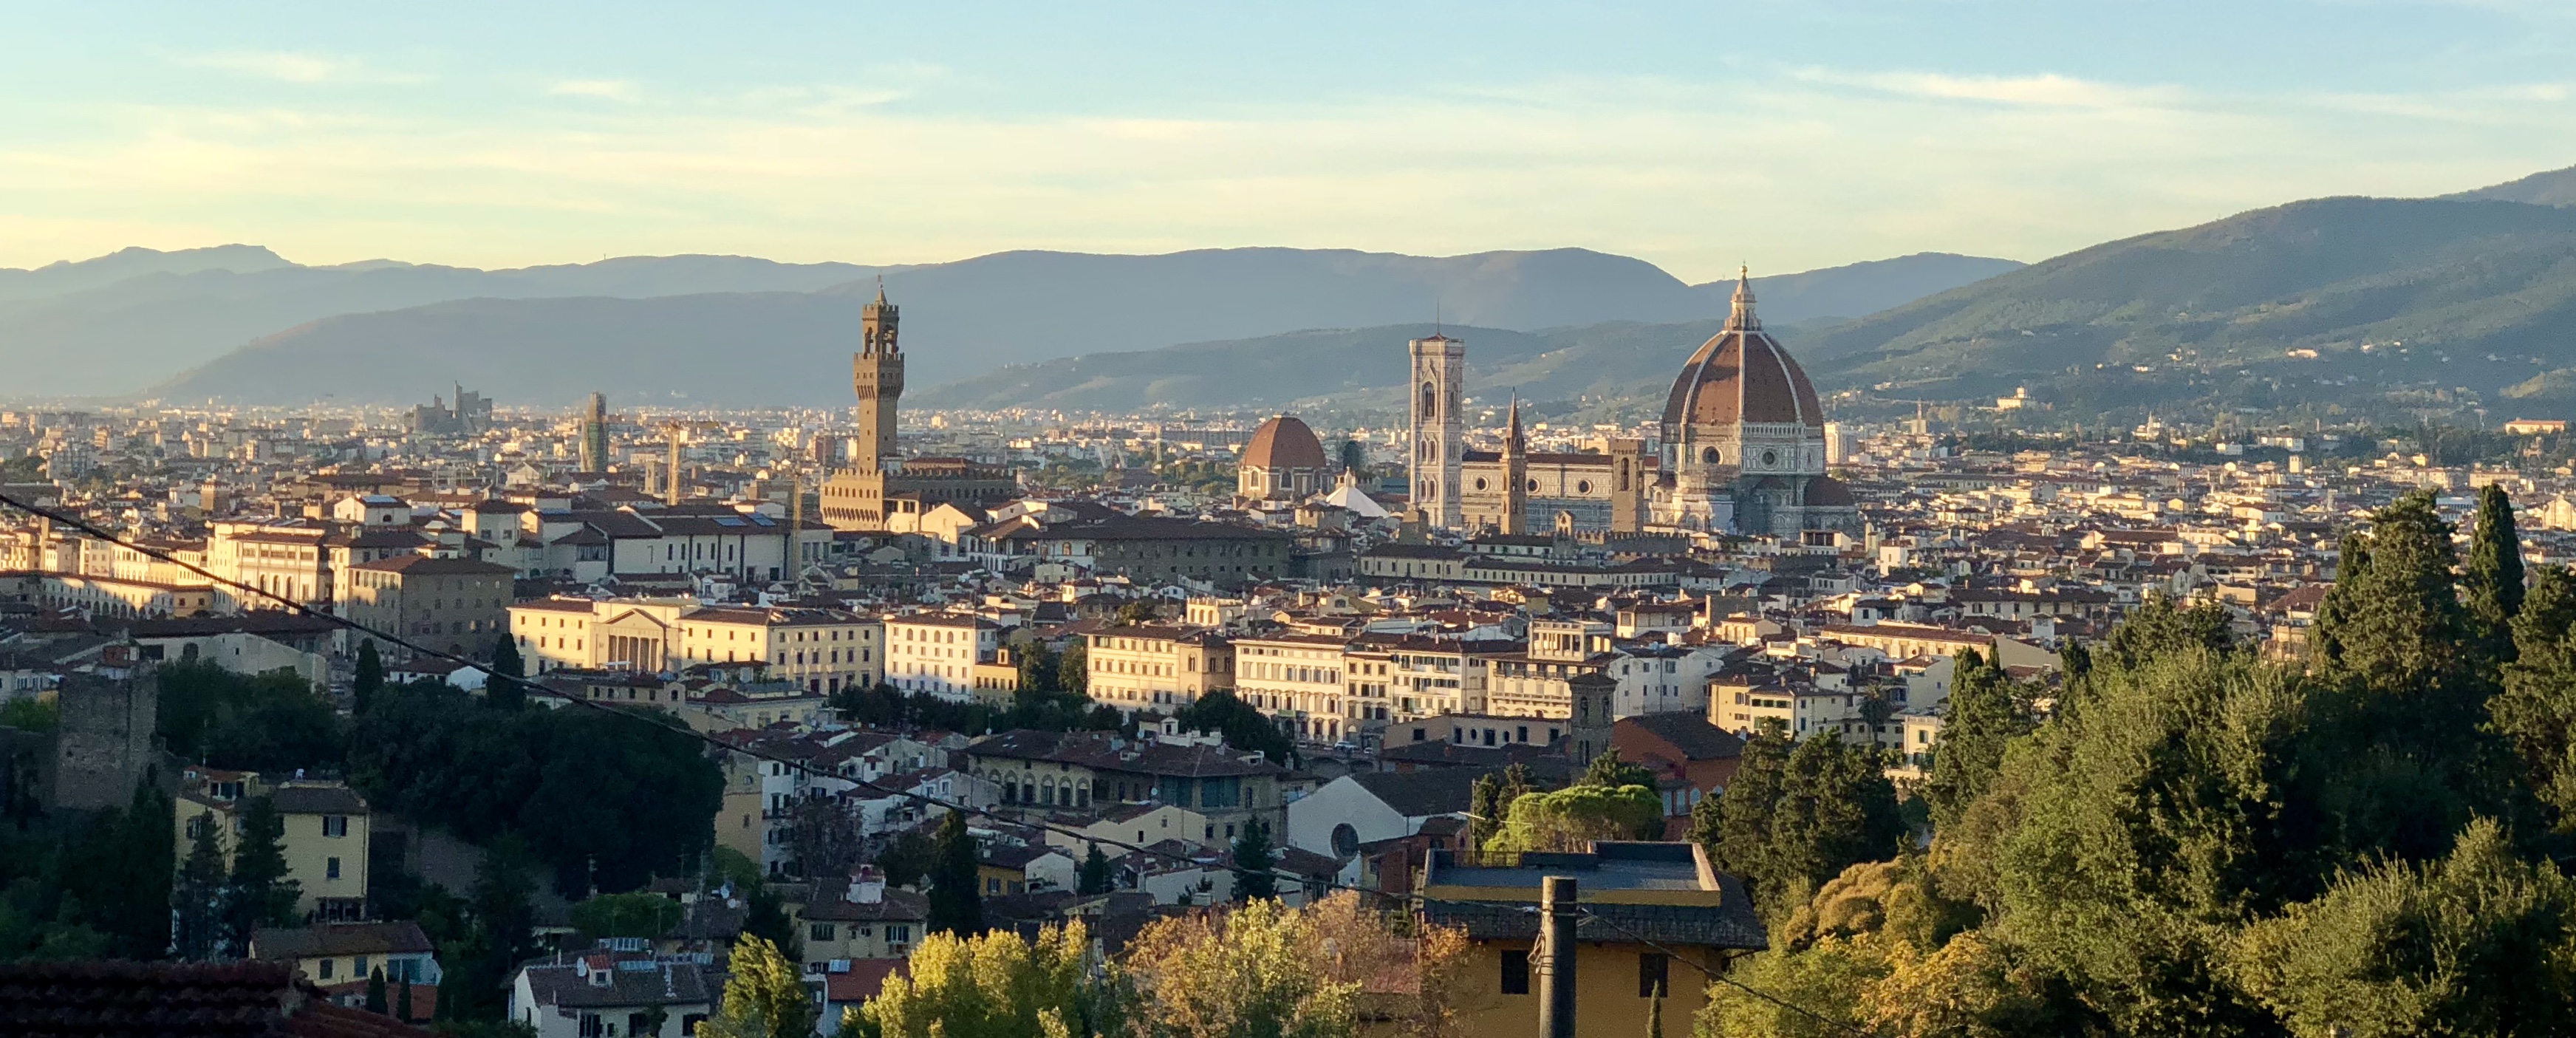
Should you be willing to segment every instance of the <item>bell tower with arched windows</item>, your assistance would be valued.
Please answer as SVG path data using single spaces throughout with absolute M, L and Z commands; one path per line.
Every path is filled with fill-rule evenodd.
M 1464 451 L 1462 418 L 1465 342 L 1436 333 L 1432 337 L 1410 340 L 1411 374 L 1411 446 L 1409 471 L 1411 503 L 1429 525 L 1452 530 L 1461 526 L 1460 482 Z

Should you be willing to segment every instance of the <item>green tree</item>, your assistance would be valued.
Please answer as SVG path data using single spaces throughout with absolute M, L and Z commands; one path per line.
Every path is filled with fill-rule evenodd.
M 1112 892 L 1115 880 L 1113 866 L 1097 844 L 1090 845 L 1079 867 L 1077 877 L 1077 893 L 1083 896 L 1093 896 Z
M 730 971 L 719 1012 L 699 1025 L 697 1038 L 807 1038 L 814 1033 L 815 1013 L 798 964 L 789 960 L 776 944 L 756 936 L 746 936 L 735 942 L 730 961 Z
M 172 884 L 175 865 L 172 833 L 173 807 L 170 799 L 150 780 L 138 784 L 127 807 L 102 812 L 89 820 L 63 851 L 61 884 L 67 897 L 81 905 L 83 919 L 108 939 L 113 953 L 119 958 L 158 959 L 167 954 L 170 945 Z
M 1216 732 L 1229 747 L 1240 751 L 1264 753 L 1265 759 L 1285 764 L 1297 758 L 1293 741 L 1278 728 L 1277 723 L 1229 690 L 1219 689 L 1205 694 L 1174 712 L 1173 717 L 1186 729 Z
M 1273 870 L 1276 859 L 1266 825 L 1254 820 L 1247 823 L 1241 835 L 1231 844 L 1235 862 L 1234 895 L 1237 900 L 1273 899 L 1277 897 L 1276 876 Z
M 2452 543 L 2453 525 L 2439 517 L 2429 490 L 2407 494 L 2374 516 L 2370 532 L 2345 538 L 2337 581 L 2322 601 L 2312 637 L 2324 662 L 2378 690 L 2407 696 L 2449 700 L 2474 692 L 2470 662 L 2458 649 L 2469 631 L 2452 579 L 2456 558 Z
M 1087 641 L 1075 640 L 1058 658 L 1056 690 L 1088 695 L 1088 678 Z
M 1328 967 L 1329 945 L 1341 946 L 1325 935 L 1315 912 L 1286 909 L 1276 900 L 1253 900 L 1227 913 L 1172 917 L 1151 924 L 1129 944 L 1124 966 L 1140 991 L 1134 1009 L 1141 1034 L 1222 1038 L 1345 1038 L 1356 1031 L 1355 997 L 1361 984 L 1335 975 Z
M 2516 648 L 2514 660 L 2503 667 L 2501 691 L 2489 702 L 2490 728 L 2509 742 L 2522 783 L 2545 805 L 2559 834 L 2576 832 L 2576 722 L 2576 640 L 2570 640 L 2571 628 L 2576 628 L 2576 575 L 2561 567 L 2545 567 L 2536 574 L 2526 601 L 2511 624 Z
M 878 855 L 876 863 L 889 886 L 915 886 L 921 883 L 936 861 L 936 848 L 933 841 L 916 830 L 908 830 L 895 837 Z
M 1955 824 L 1971 803 L 1986 792 L 2001 769 L 2006 745 L 2033 728 L 2033 720 L 2017 700 L 2009 677 L 1973 649 L 1956 656 L 1951 691 L 1943 707 L 1943 723 L 1931 773 L 1921 790 L 1936 829 Z
M 2525 594 L 2525 569 L 2511 502 L 2501 485 L 2491 483 L 2483 489 L 2460 584 L 2462 602 L 2479 651 L 2497 666 L 2512 662 L 2514 655 L 2512 622 L 2521 609 Z
M 269 796 L 248 797 L 241 812 L 241 831 L 237 838 L 223 900 L 223 918 L 232 948 L 247 949 L 254 929 L 292 925 L 296 920 L 295 907 L 300 896 L 300 883 L 287 877 L 288 871 L 282 848 L 283 820 Z
M 1062 1036 L 1117 1033 L 1103 1021 L 1107 1007 L 1088 977 L 1090 935 L 1079 920 L 1043 928 L 1033 943 L 1006 929 L 978 936 L 933 933 L 911 951 L 905 971 L 889 977 L 879 995 L 844 1013 L 842 1032 L 872 1034 L 880 1038 L 970 1038 L 977 1036 Z
M 585 940 L 618 937 L 657 938 L 669 933 L 681 923 L 684 911 L 679 903 L 663 895 L 645 892 L 600 895 L 575 904 L 571 910 L 571 923 Z
M 1115 622 L 1121 625 L 1145 625 L 1153 623 L 1159 618 L 1154 604 L 1148 601 L 1139 600 L 1129 602 L 1121 606 L 1115 616 Z
M 204 661 L 163 664 L 155 671 L 159 684 L 158 729 L 173 754 L 219 767 L 288 774 L 296 769 L 337 766 L 346 753 L 336 712 L 301 676 L 288 669 L 252 676 L 235 675 Z
M 1033 640 L 1017 649 L 1016 660 L 1020 687 L 1023 691 L 1038 692 L 1056 692 L 1062 690 L 1060 670 L 1062 663 L 1060 654 L 1051 651 L 1041 642 Z
M 0 726 L 32 732 L 49 733 L 59 728 L 60 710 L 58 701 L 18 698 L 0 705 Z
M 352 714 L 365 714 L 383 686 L 385 678 L 384 666 L 375 640 L 369 639 L 362 642 L 358 655 L 352 687 Z
M 413 999 L 413 982 L 407 977 L 397 992 L 393 1012 L 394 1018 L 405 1023 L 415 1022 L 415 1009 Z M 657 1031 L 647 1033 L 659 1033 Z
M 2167 653 L 2190 651 L 2227 652 L 2235 648 L 2227 607 L 2213 601 L 2184 606 L 2158 591 L 2126 615 L 2105 643 L 2099 664 L 2133 670 Z M 2079 646 L 2071 642 L 2069 652 L 2083 661 L 2087 673 L 2096 661 Z M 1943 731 L 1943 743 L 1949 742 L 1949 732 Z M 2069 667 L 2070 676 L 2077 668 Z
M 382 1015 L 387 1014 L 389 1010 L 386 978 L 381 967 L 371 968 L 366 984 L 363 1007 L 367 1012 Z
M 1837 733 L 1827 732 L 1800 742 L 1784 762 L 1778 805 L 1771 820 L 1770 877 L 1774 890 L 1791 891 L 1799 900 L 1854 864 L 1894 856 L 1905 833 L 1891 779 L 1886 778 L 1882 756 L 1872 748 L 1843 742 Z
M 2465 828 L 2447 858 L 2421 864 L 2386 862 L 2343 874 L 2324 896 L 2250 928 L 2239 945 L 2240 973 L 2258 998 L 2297 1034 L 2389 1038 L 2417 1035 L 2561 1035 L 2576 1029 L 2576 943 L 2568 935 L 2576 916 L 2576 884 L 2553 865 L 2520 860 L 2498 824 L 2483 819 Z
M 210 810 L 192 820 L 190 852 L 180 866 L 172 890 L 172 942 L 176 957 L 188 961 L 209 961 L 226 949 L 228 937 L 223 918 L 227 869 L 215 834 L 220 821 Z
M 1631 785 L 1643 786 L 1651 790 L 1658 786 L 1658 779 L 1654 772 L 1642 766 L 1624 762 L 1616 748 L 1609 748 L 1590 761 L 1584 774 L 1577 780 L 1578 784 L 1596 786 L 1614 789 Z
M 1482 849 L 1500 828 L 1506 806 L 1501 799 L 1501 780 L 1498 773 L 1488 773 L 1477 777 L 1471 788 L 1470 826 L 1469 847 Z
M 2080 716 L 2043 728 L 2030 745 L 2010 754 L 1998 790 L 2014 790 L 2018 815 L 1991 848 L 1997 931 L 2029 966 L 2058 979 L 2073 999 L 2101 1014 L 2113 1034 L 2263 1034 L 2265 1015 L 2229 977 L 2233 926 L 2316 892 L 2334 851 L 2322 820 L 2339 809 L 2329 799 L 2343 783 L 2328 770 L 2351 752 L 2327 749 L 2345 730 L 2320 718 L 2317 690 L 2298 672 L 2257 662 L 2241 654 L 2186 653 L 2166 656 L 2138 669 L 2096 672 L 2094 697 Z
M 502 992 L 517 964 L 535 952 L 533 886 L 526 847 L 514 837 L 504 837 L 485 849 L 467 900 L 472 925 L 466 938 L 443 952 L 443 974 L 436 1014 L 442 1019 L 493 1020 L 503 1015 Z
M 1586 783 L 1551 792 L 1526 794 L 1511 803 L 1507 819 L 1486 849 L 1497 852 L 1582 851 L 1594 840 L 1660 839 L 1663 829 L 1663 802 L 1653 789 L 1640 785 L 1610 787 Z
M 488 674 L 484 687 L 485 703 L 491 707 L 514 712 L 525 704 L 526 689 L 520 681 L 525 675 L 525 665 L 511 637 L 506 634 L 497 638 L 489 655 Z
M 1776 889 L 1779 874 L 1772 845 L 1772 826 L 1784 792 L 1790 744 L 1776 721 L 1766 719 L 1744 743 L 1736 771 L 1719 801 L 1715 840 L 1710 844 L 1713 865 L 1746 881 L 1760 903 L 1770 904 L 1781 892 Z
M 963 812 L 950 811 L 944 817 L 934 841 L 934 863 L 928 875 L 928 928 L 931 932 L 973 935 L 983 931 L 978 845 L 967 828 Z

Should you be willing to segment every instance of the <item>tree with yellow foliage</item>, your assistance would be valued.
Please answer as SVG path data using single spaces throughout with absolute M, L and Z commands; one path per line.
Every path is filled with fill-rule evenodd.
M 909 955 L 909 977 L 891 976 L 878 996 L 844 1014 L 843 1031 L 892 1038 L 1060 1038 L 1108 1030 L 1095 993 L 1086 982 L 1089 933 L 1079 920 L 1060 927 L 1046 927 L 1034 943 L 1004 929 L 966 938 L 947 933 L 932 933 Z
M 734 945 L 729 965 L 731 973 L 719 1013 L 697 1025 L 696 1038 L 809 1038 L 814 1032 L 815 1013 L 798 964 L 789 961 L 771 941 L 747 934 Z

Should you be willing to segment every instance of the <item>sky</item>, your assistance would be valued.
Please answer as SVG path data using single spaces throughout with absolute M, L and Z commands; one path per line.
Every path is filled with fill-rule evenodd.
M 13 4 L 0 41 L 0 266 L 25 267 L 139 246 L 167 249 L 246 241 L 316 265 L 379 258 L 500 268 L 638 254 L 726 253 L 793 261 L 935 262 L 1018 248 L 1131 253 L 1267 245 L 1435 254 L 1577 246 L 1639 257 L 1694 282 L 1935 250 L 2039 260 L 2092 244 L 2310 196 L 2444 194 L 2576 163 L 2576 5 L 2553 0 L 1702 0 L 1696 3 L 1090 3 L 354 4 Z

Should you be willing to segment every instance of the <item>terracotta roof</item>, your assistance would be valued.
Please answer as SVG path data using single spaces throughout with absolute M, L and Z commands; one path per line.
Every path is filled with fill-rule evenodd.
M 428 953 L 436 950 L 419 926 L 411 921 L 383 923 L 332 924 L 301 928 L 261 928 L 254 931 L 251 944 L 254 957 L 263 960 L 287 960 L 323 956 Z
M 1323 469 L 1327 464 L 1324 451 L 1314 433 L 1300 419 L 1284 414 L 1270 419 L 1257 430 L 1243 452 L 1239 463 L 1242 467 Z
M 1821 429 L 1824 415 L 1808 377 L 1784 347 L 1757 326 L 1749 329 L 1730 328 L 1709 339 L 1686 361 L 1670 392 L 1662 421 L 1674 429 L 1684 425 L 1733 425 L 1739 422 L 1798 423 Z
M 383 1016 L 330 1004 L 319 989 L 297 980 L 288 964 L 256 962 L 209 964 L 92 961 L 0 964 L 0 1033 L 55 1038 L 139 1038 L 180 1035 L 196 1038 L 428 1038 L 433 1033 Z

